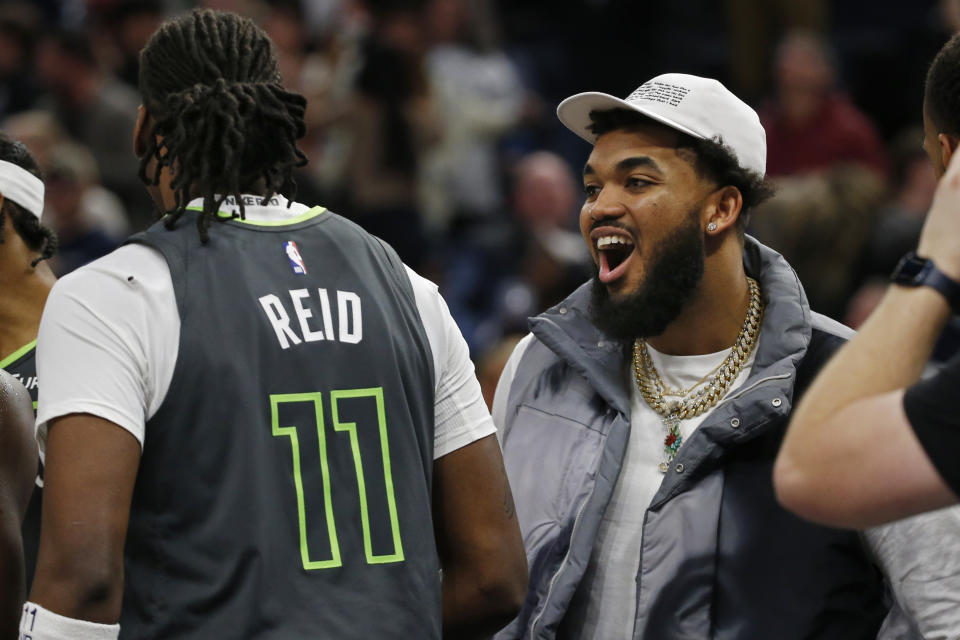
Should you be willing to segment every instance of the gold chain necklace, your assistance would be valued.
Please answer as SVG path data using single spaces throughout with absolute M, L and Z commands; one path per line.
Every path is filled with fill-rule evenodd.
M 688 395 L 705 382 L 714 374 L 716 373 L 723 364 L 723 362 L 721 362 L 705 374 L 692 385 L 686 388 L 677 388 L 675 389 L 667 386 L 666 382 L 661 379 L 661 383 L 664 385 L 662 395 L 665 396 L 682 398 Z
M 635 340 L 633 350 L 633 365 L 637 387 L 646 403 L 660 415 L 667 430 L 664 442 L 664 459 L 658 467 L 665 474 L 683 441 L 679 426 L 680 420 L 696 417 L 715 405 L 727 392 L 742 370 L 755 346 L 764 311 L 759 285 L 755 279 L 747 277 L 750 299 L 747 314 L 734 345 L 711 379 L 707 382 L 706 377 L 689 389 L 677 400 L 667 402 L 664 395 L 672 395 L 654 366 L 644 339 Z

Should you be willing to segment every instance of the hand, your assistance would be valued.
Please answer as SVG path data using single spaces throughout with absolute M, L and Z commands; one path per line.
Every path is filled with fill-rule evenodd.
M 919 255 L 933 260 L 939 269 L 955 280 L 960 280 L 960 164 L 959 153 L 954 153 L 936 191 L 931 208 L 922 229 L 918 250 Z

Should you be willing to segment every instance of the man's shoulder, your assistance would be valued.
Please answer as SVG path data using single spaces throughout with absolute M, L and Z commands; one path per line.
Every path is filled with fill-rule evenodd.
M 66 290 L 86 289 L 100 284 L 106 280 L 118 279 L 130 283 L 139 280 L 142 284 L 145 280 L 151 282 L 164 275 L 169 280 L 166 263 L 160 253 L 150 246 L 137 243 L 131 243 L 120 246 L 109 253 L 80 267 L 58 279 L 53 288 L 59 295 Z

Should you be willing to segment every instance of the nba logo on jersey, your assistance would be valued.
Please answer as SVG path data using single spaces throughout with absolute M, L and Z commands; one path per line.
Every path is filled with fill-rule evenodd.
M 304 260 L 299 251 L 295 242 L 291 240 L 284 243 L 284 250 L 289 260 L 292 270 L 294 274 L 305 275 L 307 272 Z

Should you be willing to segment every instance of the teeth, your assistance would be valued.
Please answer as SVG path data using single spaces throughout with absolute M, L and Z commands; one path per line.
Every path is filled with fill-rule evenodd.
M 606 236 L 602 236 L 596 239 L 596 248 L 601 249 L 614 245 L 619 245 L 634 246 L 632 240 L 624 236 L 618 235 L 610 235 Z

